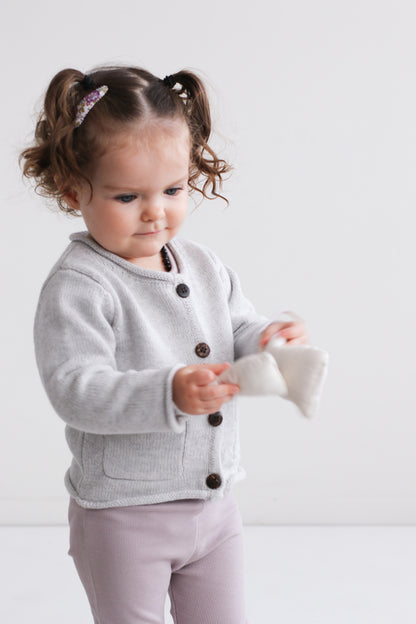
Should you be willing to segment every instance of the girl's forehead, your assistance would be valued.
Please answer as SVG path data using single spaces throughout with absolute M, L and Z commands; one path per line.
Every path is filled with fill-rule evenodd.
M 177 144 L 179 148 L 185 146 L 190 147 L 190 134 L 188 126 L 184 120 L 176 119 L 164 119 L 152 118 L 144 122 L 130 124 L 113 136 L 112 144 L 116 149 L 121 147 L 132 148 L 140 147 L 142 149 L 149 146 L 168 144 Z
M 159 120 L 155 122 L 144 124 L 131 124 L 109 134 L 104 139 L 102 147 L 94 163 L 94 168 L 125 158 L 140 156 L 157 159 L 174 158 L 184 159 L 189 158 L 191 149 L 191 139 L 187 124 L 180 120 Z
M 142 174 L 145 179 L 149 174 L 154 176 L 158 173 L 178 179 L 188 173 L 190 156 L 190 140 L 189 131 L 185 123 L 168 124 L 160 124 L 149 127 L 132 126 L 129 130 L 115 135 L 109 140 L 107 148 L 94 164 L 94 176 L 97 183 L 109 177 L 122 177 L 132 181 Z

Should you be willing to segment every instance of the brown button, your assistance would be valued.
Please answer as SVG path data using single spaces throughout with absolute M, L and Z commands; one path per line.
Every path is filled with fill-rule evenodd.
M 212 473 L 207 477 L 206 481 L 206 485 L 211 489 L 216 489 L 220 487 L 222 482 L 220 475 L 216 474 L 217 473 Z
M 214 427 L 219 426 L 223 421 L 223 417 L 221 413 L 222 412 L 214 412 L 216 413 L 209 414 L 208 419 L 209 424 Z
M 203 358 L 207 357 L 210 353 L 210 347 L 205 343 L 200 343 L 196 346 L 195 350 L 196 354 L 200 357 Z

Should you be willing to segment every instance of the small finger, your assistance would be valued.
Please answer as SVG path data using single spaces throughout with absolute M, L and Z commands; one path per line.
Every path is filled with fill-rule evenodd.
M 260 345 L 263 346 L 267 344 L 273 336 L 277 336 L 281 337 L 286 338 L 285 332 L 287 328 L 291 327 L 293 324 L 293 322 L 284 322 L 280 323 L 275 323 L 273 328 L 267 328 L 266 332 L 263 337 L 260 341 Z
M 304 337 L 300 337 L 289 340 L 288 340 L 286 344 L 289 346 L 296 345 L 305 345 L 309 344 L 308 338 L 305 335 Z
M 228 363 L 224 363 L 220 364 L 212 364 L 200 365 L 192 374 L 192 380 L 196 385 L 201 386 L 205 386 L 212 383 L 216 380 L 217 376 L 227 369 L 231 365 Z
M 289 326 L 281 330 L 278 335 L 286 339 L 288 342 L 292 340 L 306 337 L 306 329 L 302 323 L 294 323 Z
M 216 399 L 223 400 L 227 396 L 233 396 L 239 392 L 240 390 L 239 386 L 235 384 L 220 383 L 215 385 L 210 385 L 203 388 L 200 388 L 199 395 L 200 400 L 205 401 L 218 400 Z
M 287 325 L 287 323 L 279 322 L 278 324 L 277 322 L 268 326 L 263 332 L 261 338 L 259 342 L 260 345 L 266 345 L 272 337 L 273 336 L 277 334 L 281 329 Z
M 195 372 L 194 382 L 198 385 L 205 386 L 215 381 L 218 376 L 228 368 L 231 366 L 228 362 L 222 362 L 224 363 L 206 364 L 200 365 Z
M 221 406 L 230 401 L 234 398 L 234 395 L 225 395 L 220 399 L 209 401 L 201 402 L 200 407 L 201 413 L 212 413 L 221 409 Z

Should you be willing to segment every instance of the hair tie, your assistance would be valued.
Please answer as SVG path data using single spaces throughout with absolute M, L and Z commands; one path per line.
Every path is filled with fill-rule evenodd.
M 96 88 L 96 84 L 93 78 L 87 74 L 86 73 L 80 83 L 86 90 L 94 89 Z
M 173 75 L 166 75 L 162 82 L 170 88 L 173 88 L 177 82 Z
M 108 85 L 103 85 L 98 88 L 87 94 L 80 102 L 77 106 L 76 109 L 75 128 L 79 127 L 82 123 L 87 115 L 97 102 L 105 95 L 108 90 Z

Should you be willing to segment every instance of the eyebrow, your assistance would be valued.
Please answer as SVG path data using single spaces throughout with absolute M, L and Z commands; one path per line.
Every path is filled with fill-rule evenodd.
M 109 185 L 103 185 L 103 188 L 107 190 L 118 191 L 122 191 L 137 192 L 138 188 L 138 187 L 117 186 Z M 164 188 L 171 188 L 185 181 L 188 181 L 188 176 L 186 175 L 178 180 L 172 183 L 173 184 L 169 184 Z

